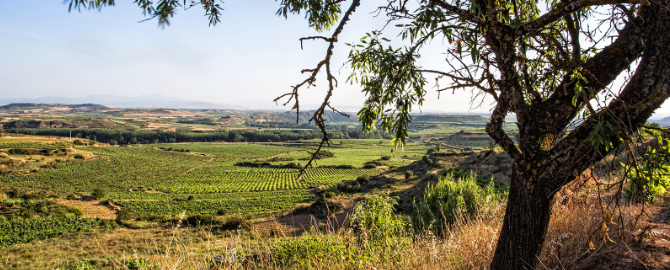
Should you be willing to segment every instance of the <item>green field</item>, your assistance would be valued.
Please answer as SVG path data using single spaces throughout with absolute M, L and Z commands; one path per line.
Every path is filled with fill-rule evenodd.
M 334 157 L 315 161 L 312 168 L 307 169 L 304 177 L 297 179 L 300 171 L 295 165 L 305 165 L 316 148 L 319 141 L 315 140 L 286 144 L 209 143 L 150 144 L 141 146 L 96 146 L 76 147 L 76 150 L 93 153 L 93 157 L 84 160 L 74 159 L 53 164 L 51 168 L 28 174 L 16 174 L 0 176 L 0 182 L 11 187 L 50 190 L 67 194 L 89 194 L 99 187 L 109 192 L 105 197 L 137 214 L 148 215 L 178 214 L 184 211 L 188 214 L 213 214 L 222 209 L 229 213 L 273 212 L 292 209 L 296 204 L 311 201 L 314 196 L 309 192 L 316 187 L 332 187 L 345 180 L 353 180 L 362 175 L 372 175 L 382 173 L 381 169 L 365 167 L 368 162 L 379 161 L 382 156 L 399 157 L 382 163 L 387 166 L 399 166 L 408 164 L 413 161 L 407 157 L 422 156 L 430 146 L 418 145 L 408 145 L 403 148 L 394 149 L 387 140 L 372 139 L 366 140 L 345 139 L 333 141 L 332 146 L 323 149 L 334 153 Z M 0 143 L 18 148 L 22 146 L 33 148 L 51 148 L 52 144 L 26 140 L 17 141 L 5 140 Z M 239 162 L 249 162 L 253 165 L 239 166 Z M 277 167 L 290 163 L 294 166 Z

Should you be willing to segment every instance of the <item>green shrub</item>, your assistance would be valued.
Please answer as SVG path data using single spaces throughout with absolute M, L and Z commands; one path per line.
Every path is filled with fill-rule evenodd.
M 351 228 L 356 232 L 365 232 L 370 242 L 376 242 L 380 241 L 387 242 L 391 239 L 403 236 L 408 225 L 406 220 L 396 215 L 394 211 L 397 201 L 387 195 L 375 195 L 367 197 L 364 201 L 357 204 L 354 209 L 349 222 Z
M 34 193 L 30 193 L 32 194 L 26 194 L 21 197 L 22 199 L 27 200 L 42 200 L 46 197 L 40 194 Z
M 103 188 L 97 188 L 93 190 L 92 196 L 99 200 L 103 198 L 107 195 L 107 191 Z
M 406 180 L 408 180 L 412 178 L 413 176 L 413 172 L 409 170 L 407 172 L 406 170 L 404 175 Z
M 361 184 L 359 182 L 355 181 L 351 181 L 349 182 L 343 182 L 339 183 L 336 187 L 337 190 L 341 192 L 347 192 L 351 193 L 360 192 L 361 188 Z
M 436 233 L 441 234 L 445 225 L 449 225 L 454 223 L 459 219 L 468 220 L 477 217 L 479 213 L 489 208 L 496 201 L 506 197 L 506 192 L 497 192 L 492 180 L 488 185 L 482 187 L 477 184 L 478 177 L 474 172 L 461 177 L 455 177 L 450 173 L 446 178 L 440 179 L 436 185 L 430 185 L 426 187 L 424 194 L 423 202 L 419 205 L 414 218 L 414 224 L 416 228 L 425 230 L 432 228 Z
M 219 226 L 223 225 L 223 222 L 219 220 L 216 220 L 213 216 L 209 215 L 191 215 L 193 216 L 189 216 L 183 221 L 185 225 L 198 226 Z
M 359 269 L 371 262 L 383 262 L 385 266 L 404 259 L 401 250 L 409 246 L 411 239 L 406 236 L 409 220 L 400 215 L 394 214 L 395 200 L 387 196 L 374 195 L 369 197 L 356 205 L 349 221 L 349 232 L 335 234 L 316 232 L 314 228 L 300 238 L 278 240 L 270 244 L 273 259 L 281 269 L 320 269 L 330 262 L 348 262 L 352 269 Z
M 135 218 L 136 215 L 131 212 L 128 208 L 122 208 L 122 209 L 118 211 L 116 220 L 119 222 L 121 222 Z
M 148 260 L 142 259 L 132 259 L 128 261 L 127 261 L 125 265 L 127 270 L 145 270 L 158 269 L 158 267 L 154 265 L 149 264 Z
M 247 219 L 244 218 L 239 216 L 233 216 L 229 218 L 223 223 L 221 224 L 220 225 L 219 229 L 224 230 L 235 230 L 239 229 L 250 230 L 253 228 L 253 223 Z
M 99 226 L 106 229 L 115 229 L 119 227 L 118 223 L 113 220 L 101 219 L 99 223 Z
M 366 163 L 365 163 L 363 167 L 365 169 L 373 169 L 377 168 L 377 165 L 373 163 L 368 163 L 370 162 Z
M 16 189 L 13 189 L 9 191 L 5 194 L 10 198 L 20 198 L 24 195 L 23 194 L 20 190 Z
M 82 260 L 78 261 L 75 261 L 73 265 L 68 269 L 73 270 L 95 270 L 99 268 L 97 268 L 91 264 L 89 260 Z
M 323 267 L 320 263 L 326 261 L 342 260 L 351 261 L 355 261 L 355 246 L 344 239 L 336 235 L 315 233 L 311 232 L 300 238 L 285 240 L 279 240 L 271 244 L 272 257 L 276 263 L 286 269 L 306 269 Z

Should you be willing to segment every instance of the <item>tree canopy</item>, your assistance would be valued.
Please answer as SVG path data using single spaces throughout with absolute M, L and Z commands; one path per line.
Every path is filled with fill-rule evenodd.
M 378 125 L 396 135 L 395 143 L 402 144 L 406 141 L 412 106 L 422 104 L 432 77 L 438 91 L 473 90 L 477 99 L 488 95 L 496 101 L 486 132 L 515 160 L 506 214 L 492 265 L 492 269 L 509 269 L 534 268 L 547 229 L 554 194 L 605 155 L 629 141 L 632 135 L 670 95 L 670 17 L 668 0 L 414 0 L 385 0 L 376 11 L 388 22 L 383 29 L 372 29 L 356 44 L 350 44 L 349 64 L 353 71 L 348 80 L 359 83 L 368 98 L 358 115 L 367 131 Z M 307 78 L 293 87 L 292 91 L 277 98 L 300 110 L 299 91 L 314 84 L 319 73 L 325 73 L 329 91 L 312 118 L 323 133 L 323 144 L 328 142 L 323 113 L 327 110 L 338 111 L 328 103 L 338 83 L 332 73 L 331 60 L 339 36 L 360 4 L 360 0 L 281 0 L 276 16 L 304 15 L 311 28 L 328 35 L 303 37 L 301 41 L 322 41 L 328 44 L 324 56 L 314 67 L 303 70 Z M 136 4 L 149 19 L 157 19 L 160 25 L 168 25 L 176 8 L 203 7 L 211 25 L 216 25 L 223 9 L 218 0 L 135 0 Z M 433 40 L 447 41 L 440 55 L 429 55 L 445 59 L 442 69 L 427 69 L 421 66 L 422 50 Z M 69 9 L 97 9 L 114 4 L 114 0 L 69 0 Z M 505 115 L 516 114 L 519 131 L 519 141 L 513 140 L 503 128 Z M 392 26 L 400 29 L 399 36 L 385 36 Z

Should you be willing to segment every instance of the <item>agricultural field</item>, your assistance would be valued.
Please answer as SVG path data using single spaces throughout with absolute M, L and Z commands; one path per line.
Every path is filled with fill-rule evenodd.
M 0 176 L 0 181 L 5 187 L 54 191 L 64 196 L 70 194 L 78 196 L 91 194 L 95 189 L 104 189 L 107 193 L 103 199 L 111 199 L 115 204 L 128 209 L 135 214 L 147 216 L 176 215 L 184 211 L 188 214 L 243 213 L 257 213 L 283 211 L 293 208 L 296 204 L 312 201 L 314 188 L 330 188 L 346 180 L 353 180 L 362 175 L 375 175 L 390 167 L 406 165 L 425 153 L 431 146 L 414 144 L 395 148 L 386 140 L 373 139 L 365 140 L 348 139 L 334 140 L 330 146 L 323 149 L 332 153 L 332 157 L 315 160 L 313 168 L 308 168 L 299 180 L 300 167 L 306 164 L 316 149 L 318 141 L 312 140 L 290 143 L 262 144 L 240 143 L 180 143 L 113 146 L 103 145 L 76 145 L 69 142 L 53 139 L 37 140 L 27 136 L 10 139 L 4 137 L 0 143 L 5 144 L 8 155 L 17 149 L 50 149 L 56 147 L 67 146 L 69 153 L 39 170 L 28 173 L 16 173 Z M 49 158 L 39 156 L 40 152 L 35 152 L 31 159 Z M 75 152 L 88 154 L 80 158 L 73 158 Z

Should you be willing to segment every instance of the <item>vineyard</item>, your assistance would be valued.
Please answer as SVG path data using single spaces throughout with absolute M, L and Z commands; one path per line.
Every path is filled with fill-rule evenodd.
M 315 187 L 328 187 L 336 185 L 344 180 L 352 180 L 361 175 L 372 175 L 380 173 L 381 169 L 365 166 L 369 161 L 380 160 L 381 156 L 422 155 L 428 147 L 420 145 L 406 146 L 404 152 L 393 148 L 387 140 L 369 139 L 343 139 L 334 141 L 328 149 L 334 156 L 315 161 L 314 167 L 306 170 L 305 176 L 298 180 L 299 170 L 296 165 L 303 166 L 307 163 L 316 146 L 316 142 L 306 141 L 283 144 L 264 144 L 234 143 L 152 144 L 124 146 L 74 146 L 77 151 L 91 152 L 94 156 L 85 160 L 76 159 L 55 163 L 48 168 L 29 174 L 0 175 L 0 182 L 6 186 L 48 190 L 70 194 L 91 194 L 94 189 L 103 187 L 107 192 L 105 199 L 112 199 L 114 203 L 129 209 L 134 213 L 144 215 L 171 215 L 185 212 L 189 214 L 212 214 L 222 210 L 228 213 L 272 212 L 292 209 L 297 203 L 308 202 L 314 197 L 309 191 Z M 0 145 L 9 145 L 13 148 L 37 148 L 62 147 L 67 141 L 42 143 L 26 140 L 3 140 Z M 412 161 L 399 159 L 385 162 L 391 167 L 407 164 Z M 241 162 L 252 162 L 248 166 L 235 165 Z M 296 164 L 291 166 L 277 167 L 290 163 Z
M 156 185 L 165 180 L 175 177 L 185 171 L 206 161 L 207 157 L 182 154 L 158 150 L 147 147 L 89 147 L 82 148 L 95 154 L 97 158 L 90 160 L 79 160 L 54 164 L 55 169 L 43 171 L 26 175 L 8 175 L 0 177 L 1 182 L 11 186 L 29 188 L 45 188 L 57 191 L 78 192 L 90 192 L 99 187 L 103 187 L 110 191 L 118 192 L 125 191 L 142 186 L 149 187 Z
M 151 146 L 162 148 L 170 148 L 182 150 L 188 150 L 191 152 L 195 152 L 215 156 L 219 158 L 248 158 L 261 158 L 289 152 L 296 151 L 305 151 L 307 148 L 301 145 L 279 145 L 257 144 L 200 144 L 183 144 L 156 144 Z
M 88 219 L 76 217 L 59 216 L 57 217 L 42 218 L 42 217 L 23 219 L 22 218 L 10 220 L 0 220 L 0 247 L 8 246 L 13 244 L 24 243 L 37 239 L 47 238 L 70 232 L 74 232 L 95 227 L 101 225 L 102 221 L 93 219 Z
M 190 215 L 197 214 L 215 214 L 222 210 L 229 214 L 280 211 L 293 208 L 298 203 L 302 203 L 311 201 L 313 196 L 304 189 L 292 191 L 258 192 L 244 192 L 225 194 L 193 194 L 195 195 L 183 194 L 133 193 L 121 193 L 113 195 L 114 201 L 121 205 L 130 209 L 133 213 L 147 216 L 164 215 L 175 215 L 184 212 Z

